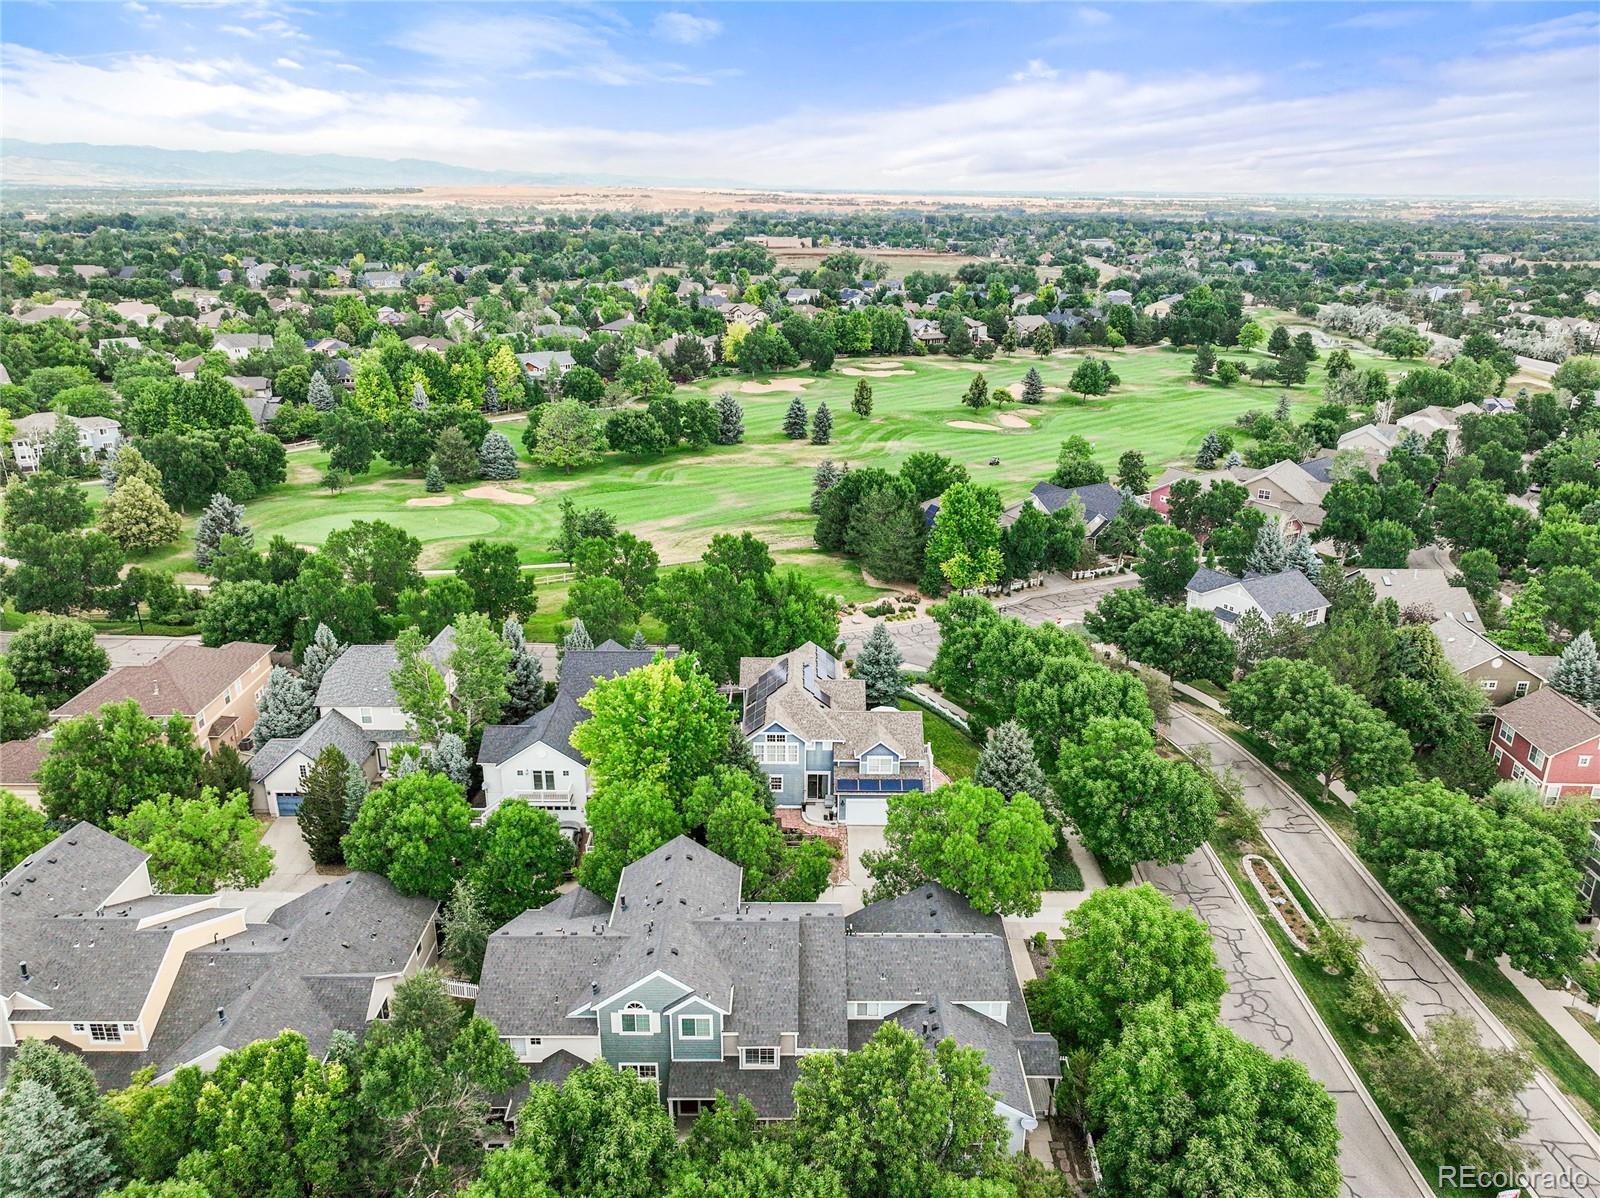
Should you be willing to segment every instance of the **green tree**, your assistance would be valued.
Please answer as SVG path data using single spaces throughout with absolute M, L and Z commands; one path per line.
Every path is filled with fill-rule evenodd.
M 445 628 L 450 626 L 460 614 L 474 610 L 475 602 L 472 590 L 459 576 L 428 579 L 420 588 L 414 587 L 402 591 L 397 602 L 399 622 L 403 625 L 417 628 L 423 637 L 431 641 Z
M 454 643 L 446 665 L 455 678 L 454 698 L 463 737 L 471 737 L 482 725 L 496 723 L 507 696 L 508 673 L 512 654 L 488 616 L 474 612 L 460 614 L 454 622 Z
M 852 409 L 860 418 L 865 419 L 870 418 L 873 407 L 873 393 L 871 385 L 866 378 L 859 378 L 855 386 L 852 399 Z
M 512 723 L 521 722 L 536 713 L 544 704 L 544 683 L 540 659 L 528 646 L 523 627 L 515 617 L 507 617 L 502 626 L 501 635 L 512 655 L 507 680 L 507 698 L 502 710 L 502 719 Z
M 109 670 L 109 658 L 96 642 L 93 627 L 85 621 L 57 616 L 47 616 L 26 623 L 11 636 L 4 662 L 19 691 L 38 700 L 48 709 L 59 707 L 103 676 Z
M 1373 1089 L 1399 1117 L 1420 1150 L 1430 1156 L 1490 1171 L 1501 1170 L 1516 1174 L 1533 1166 L 1537 1157 L 1519 1142 L 1531 1127 L 1520 1094 L 1533 1077 L 1534 1063 L 1524 1049 L 1483 1046 L 1471 1018 L 1459 1014 L 1429 1019 L 1427 1035 L 1416 1043 L 1406 1040 L 1369 1056 Z
M 478 457 L 462 432 L 458 427 L 451 425 L 440 430 L 434 442 L 431 468 L 436 467 L 444 482 L 461 483 L 477 477 L 480 465 Z
M 1148 729 L 1133 719 L 1096 717 L 1086 723 L 1077 742 L 1063 741 L 1060 751 L 1057 790 L 1062 806 L 1093 853 L 1115 865 L 1129 867 L 1144 860 L 1166 865 L 1182 861 L 1208 837 L 1217 817 L 1217 798 L 1208 780 L 1190 764 L 1163 759 L 1154 752 L 1154 741 Z
M 571 584 L 567 601 L 563 608 L 563 613 L 581 621 L 591 636 L 602 640 L 620 640 L 636 626 L 640 616 L 640 607 L 627 596 L 620 581 L 608 576 L 579 577 Z
M 686 794 L 696 780 L 721 758 L 734 718 L 714 679 L 688 654 L 669 659 L 659 654 L 653 663 L 613 678 L 599 680 L 578 702 L 592 715 L 573 730 L 572 745 L 588 759 L 591 780 L 597 791 L 611 785 L 645 781 L 661 783 L 671 794 Z
M 477 862 L 469 876 L 471 890 L 482 914 L 495 928 L 525 911 L 544 906 L 555 898 L 558 885 L 567 877 L 573 862 L 573 845 L 562 832 L 556 818 L 546 811 L 512 799 L 499 804 L 486 820 L 479 838 Z
M 1050 794 L 1050 788 L 1036 758 L 1032 741 L 1025 729 L 1014 720 L 1007 720 L 988 730 L 984 746 L 976 762 L 973 781 L 979 786 L 996 790 L 1009 800 L 1020 793 L 1037 797 L 1044 803 Z
M 1422 357 L 1427 351 L 1429 344 L 1428 339 L 1408 325 L 1402 324 L 1395 324 L 1384 327 L 1373 340 L 1374 347 L 1380 352 L 1397 359 L 1413 359 Z
M 105 828 L 139 803 L 162 795 L 191 796 L 197 793 L 202 754 L 194 742 L 191 721 L 177 713 L 162 723 L 145 716 L 135 700 L 104 705 L 101 709 L 57 724 L 45 756 L 36 774 L 44 810 L 52 819 L 65 822 L 87 821 Z
M 677 1165 L 678 1141 L 672 1120 L 654 1085 L 600 1059 L 569 1074 L 560 1086 L 536 1081 L 518 1111 L 517 1132 L 511 1146 L 490 1154 L 478 1179 L 462 1192 L 462 1198 L 557 1198 L 557 1194 L 594 1198 L 657 1198 Z
M 1264 661 L 1229 689 L 1228 713 L 1245 727 L 1268 740 L 1279 759 L 1295 769 L 1320 777 L 1324 802 L 1333 783 L 1342 780 L 1360 793 L 1369 787 L 1390 785 L 1406 780 L 1411 774 L 1411 746 L 1405 735 L 1356 692 L 1336 682 L 1326 669 L 1313 663 L 1275 658 Z
M 1259 347 L 1266 338 L 1266 334 L 1260 325 L 1252 321 L 1248 321 L 1241 325 L 1236 334 L 1236 340 L 1240 349 L 1249 352 Z
M 240 790 L 226 797 L 207 787 L 195 798 L 163 794 L 136 804 L 126 815 L 112 819 L 112 832 L 151 855 L 148 865 L 153 884 L 159 892 L 183 894 L 211 893 L 220 888 L 247 889 L 260 886 L 272 874 L 273 850 L 259 843 L 265 827 L 252 816 L 248 794 Z
M 343 862 L 341 840 L 347 828 L 345 817 L 347 783 L 351 764 L 337 746 L 329 744 L 319 753 L 302 782 L 302 801 L 298 814 L 300 831 L 314 863 L 321 866 L 337 865 Z
M 470 882 L 464 878 L 458 878 L 454 884 L 441 923 L 441 955 L 459 975 L 475 983 L 480 977 L 488 940 L 496 926 L 486 913 Z
M 1200 382 L 1208 381 L 1215 372 L 1217 363 L 1215 351 L 1209 343 L 1202 342 L 1197 345 L 1191 368 L 1191 377 Z
M 963 404 L 976 410 L 989 406 L 990 400 L 988 383 L 986 377 L 980 373 L 972 377 L 962 399 Z
M 1144 454 L 1137 450 L 1127 450 L 1120 456 L 1118 464 L 1118 481 L 1120 486 L 1136 494 L 1144 493 L 1149 488 L 1150 474 Z
M 861 1049 L 852 1052 L 818 1053 L 802 1057 L 795 1087 L 794 1139 L 813 1167 L 838 1169 L 847 1193 L 913 1198 L 935 1194 L 980 1193 L 981 1180 L 999 1172 L 1006 1155 L 1007 1131 L 988 1091 L 989 1070 L 980 1051 L 944 1037 L 929 1049 L 912 1031 L 887 1020 Z M 974 1179 L 965 1188 L 959 1179 Z
M 820 402 L 813 416 L 812 423 L 811 443 L 815 445 L 828 445 L 831 441 L 831 434 L 833 422 L 831 414 L 825 402 Z
M 1194 537 L 1180 529 L 1164 524 L 1152 524 L 1144 530 L 1139 553 L 1134 566 L 1143 588 L 1150 597 L 1162 602 L 1174 602 L 1183 596 L 1199 565 L 1198 547 Z
M 909 792 L 889 797 L 884 852 L 868 851 L 862 859 L 875 881 L 873 899 L 903 892 L 920 877 L 934 880 L 964 895 L 980 912 L 1030 915 L 1037 912 L 1048 877 L 1046 861 L 1056 839 L 1037 800 L 1021 793 L 1008 800 L 999 791 L 966 782 L 951 782 L 931 792 Z
M 1038 1027 L 1055 1035 L 1064 1053 L 1083 1048 L 1096 1052 L 1117 1042 L 1125 1025 L 1146 1003 L 1167 996 L 1176 1006 L 1204 1011 L 1216 1019 L 1227 983 L 1215 955 L 1207 928 L 1187 909 L 1178 907 L 1148 884 L 1095 892 L 1069 916 L 1045 974 L 1027 988 L 1028 1005 Z
M 1276 325 L 1272 330 L 1267 343 L 1269 353 L 1276 357 L 1280 357 L 1292 348 L 1292 339 L 1286 327 L 1282 325 Z
M 272 739 L 298 737 L 315 723 L 317 716 L 315 698 L 302 679 L 284 667 L 274 666 L 257 700 L 257 719 L 252 732 L 256 744 L 264 744 Z
M 390 677 L 397 704 L 407 717 L 409 731 L 421 742 L 434 743 L 456 727 L 456 716 L 451 707 L 444 677 L 425 655 L 427 643 L 416 628 L 408 628 L 395 641 L 398 663 Z
M 419 771 L 391 780 L 369 793 L 342 844 L 345 860 L 351 868 L 380 874 L 388 878 L 403 895 L 423 895 L 442 900 L 449 892 L 460 864 L 471 860 L 475 846 L 472 812 L 460 788 L 441 775 Z
M 1113 1193 L 1150 1195 L 1271 1193 L 1282 1198 L 1333 1198 L 1344 1190 L 1337 1152 L 1340 1136 L 1335 1101 L 1298 1061 L 1271 1056 L 1221 1025 L 1206 1006 L 1177 1006 L 1164 996 L 1140 1007 L 1126 1022 L 1121 1038 L 1101 1054 L 1091 1073 L 1090 1115 L 1106 1186 Z
M 42 813 L 26 803 L 11 791 L 0 789 L 0 874 L 9 873 L 17 864 L 54 839 Z
M 98 521 L 100 528 L 127 552 L 142 553 L 176 541 L 183 522 L 156 489 L 140 477 L 130 477 L 120 482 L 101 507 Z
M 960 591 L 997 582 L 1003 565 L 998 521 L 1001 510 L 999 495 L 994 489 L 969 483 L 956 483 L 945 492 L 928 538 L 926 551 L 928 560 L 936 565 L 953 590 Z
M 1114 642 L 1132 658 L 1179 681 L 1190 682 L 1204 680 L 1223 687 L 1232 680 L 1237 646 L 1212 613 L 1198 609 L 1159 606 L 1140 617 L 1128 628 L 1124 637 Z
M 518 477 L 518 465 L 515 451 L 507 437 L 500 433 L 491 431 L 483 439 L 478 449 L 479 477 L 492 480 L 510 480 Z
M 1386 886 L 1397 898 L 1429 923 L 1461 939 L 1489 961 L 1506 953 L 1514 966 L 1535 976 L 1555 978 L 1570 970 L 1583 951 L 1583 936 L 1576 927 L 1578 870 L 1556 838 L 1512 807 L 1497 810 L 1432 780 L 1364 789 L 1356 806 L 1357 845 L 1363 856 L 1385 871 Z
M 378 450 L 382 425 L 359 407 L 343 404 L 325 413 L 319 425 L 318 443 L 328 455 L 329 470 L 355 476 L 367 473 Z
M 110 1156 L 91 1128 L 51 1090 L 38 1081 L 26 1079 L 8 1085 L 0 1103 L 0 1193 L 18 1196 L 47 1195 L 51 1198 L 93 1198 L 115 1177 L 116 1169 Z
M 719 801 L 705 822 L 706 847 L 742 867 L 743 899 L 758 902 L 815 902 L 829 883 L 830 872 L 838 854 L 832 843 L 820 837 L 807 837 L 792 846 L 786 843 L 783 833 L 764 803 L 757 798 L 756 783 L 747 773 L 727 771 L 735 792 Z
M 516 546 L 508 542 L 491 542 L 478 540 L 469 543 L 457 567 L 457 577 L 472 589 L 474 609 L 498 623 L 512 616 L 527 618 L 537 610 L 534 577 L 521 569 Z
M 741 443 L 744 437 L 743 408 L 731 393 L 724 391 L 719 394 L 716 408 L 718 422 L 717 443 L 721 445 L 731 445 Z
M 884 622 L 875 625 L 856 658 L 855 675 L 866 683 L 866 700 L 869 707 L 892 706 L 906 687 L 900 671 L 903 658 Z
M 535 466 L 562 470 L 569 475 L 574 467 L 589 465 L 597 461 L 606 444 L 600 418 L 596 412 L 572 398 L 542 405 L 530 412 L 528 429 L 522 439 Z
M 1577 635 L 1563 650 L 1557 665 L 1550 675 L 1549 684 L 1556 690 L 1592 710 L 1600 709 L 1600 657 L 1592 634 L 1586 630 Z
M 792 440 L 806 439 L 807 433 L 807 411 L 802 399 L 797 394 L 791 401 L 786 410 L 782 426 L 785 436 Z

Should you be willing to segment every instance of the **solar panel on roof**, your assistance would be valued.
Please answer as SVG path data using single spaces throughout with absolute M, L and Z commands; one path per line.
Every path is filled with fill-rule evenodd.
M 770 696 L 785 684 L 788 678 L 788 664 L 786 659 L 780 659 L 757 679 L 745 696 L 745 728 L 758 727 L 765 723 L 765 706 Z

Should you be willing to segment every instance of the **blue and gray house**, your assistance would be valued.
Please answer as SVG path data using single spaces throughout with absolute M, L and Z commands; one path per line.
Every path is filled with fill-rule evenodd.
M 674 1116 L 692 1117 L 722 1093 L 746 1097 L 764 1121 L 791 1118 L 800 1059 L 809 1054 L 858 1050 L 886 1020 L 896 1021 L 932 1048 L 945 1039 L 980 1050 L 990 1070 L 989 1090 L 1018 1150 L 1049 1107 L 1060 1069 L 1055 1040 L 1033 1030 L 999 917 L 979 914 L 960 896 L 932 883 L 845 916 L 835 903 L 743 903 L 741 868 L 681 835 L 623 870 L 614 903 L 580 887 L 513 920 L 489 937 L 475 1011 L 493 1024 L 536 1081 L 561 1082 L 571 1070 L 598 1058 L 653 1082 Z M 505 1117 L 514 1123 L 520 1093 L 507 1099 Z
M 868 710 L 864 680 L 847 678 L 835 656 L 809 642 L 780 657 L 741 659 L 739 684 L 731 692 L 739 711 L 741 728 L 766 776 L 775 806 L 806 809 L 818 819 L 860 824 L 884 825 L 889 795 L 935 788 L 931 748 L 925 739 L 921 712 L 884 707 Z

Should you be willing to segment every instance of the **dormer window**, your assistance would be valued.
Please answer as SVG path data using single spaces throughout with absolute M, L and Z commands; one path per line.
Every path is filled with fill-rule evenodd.
M 774 1047 L 752 1047 L 741 1049 L 741 1067 L 745 1069 L 776 1069 L 778 1065 L 778 1049 Z
M 862 758 L 860 762 L 860 772 L 864 775 L 892 775 L 898 773 L 898 761 L 890 755 L 876 755 Z
M 629 1002 L 616 1016 L 616 1030 L 619 1034 L 630 1035 L 646 1035 L 655 1033 L 655 1015 L 638 1002 Z

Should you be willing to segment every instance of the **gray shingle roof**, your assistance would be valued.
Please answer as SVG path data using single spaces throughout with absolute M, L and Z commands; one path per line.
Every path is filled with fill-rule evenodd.
M 1063 488 L 1047 482 L 1034 485 L 1032 492 L 1046 512 L 1053 513 L 1066 507 L 1076 500 L 1082 505 L 1086 522 L 1092 525 L 1097 519 L 1102 525 L 1115 518 L 1124 500 L 1120 491 L 1115 487 L 1105 483 L 1087 485 L 1071 488 Z
M 1267 617 L 1282 613 L 1295 614 L 1327 608 L 1328 601 L 1303 574 L 1296 570 L 1286 570 L 1273 575 L 1247 574 L 1243 579 L 1201 566 L 1185 586 L 1193 593 L 1204 594 L 1232 585 L 1241 585 Z
M 371 753 L 375 740 L 370 730 L 364 729 L 336 711 L 330 711 L 298 737 L 275 738 L 264 743 L 251 760 L 250 771 L 252 781 L 260 782 L 294 753 L 299 752 L 314 760 L 328 746 L 336 746 L 349 762 L 363 763 Z
M 398 707 L 398 700 L 390 677 L 399 665 L 398 652 L 393 644 L 348 645 L 324 674 L 315 699 L 318 708 L 341 707 Z M 429 644 L 422 654 L 441 674 L 445 673 L 448 658 L 453 649 L 454 628 L 447 626 Z
M 777 1119 L 793 1118 L 795 1110 L 793 1087 L 799 1075 L 798 1057 L 781 1057 L 777 1069 L 740 1069 L 737 1056 L 715 1061 L 674 1061 L 668 1075 L 667 1098 L 712 1098 L 718 1091 L 747 1098 L 755 1109 L 758 1118 Z
M 481 764 L 500 764 L 532 745 L 542 743 L 583 764 L 588 760 L 570 744 L 571 732 L 590 715 L 577 701 L 589 691 L 597 680 L 612 678 L 652 662 L 655 651 L 624 649 L 613 641 L 607 641 L 594 649 L 568 652 L 563 659 L 557 695 L 550 705 L 519 724 L 490 726 L 484 729 L 477 760 Z

